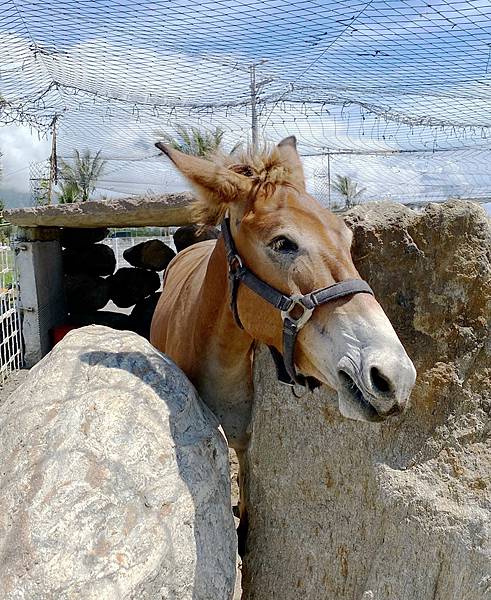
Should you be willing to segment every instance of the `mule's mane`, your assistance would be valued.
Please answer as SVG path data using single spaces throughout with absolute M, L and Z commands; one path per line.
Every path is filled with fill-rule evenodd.
M 274 145 L 264 144 L 263 147 L 254 151 L 251 147 L 228 154 L 221 153 L 210 156 L 210 160 L 220 167 L 224 168 L 247 177 L 251 180 L 251 202 L 260 192 L 263 198 L 269 198 L 273 196 L 278 186 L 285 185 L 295 188 L 295 182 L 291 169 L 281 156 L 280 150 Z M 236 190 L 225 183 L 214 191 L 220 200 L 212 202 L 208 197 L 199 197 L 195 202 L 193 208 L 194 219 L 198 224 L 207 225 L 218 225 L 223 219 L 230 203 L 236 195 Z
M 245 150 L 239 151 L 230 155 L 225 155 L 217 156 L 215 162 L 233 171 L 244 175 L 250 178 L 257 184 L 262 184 L 267 183 L 275 185 L 288 184 L 294 184 L 291 171 L 282 158 L 279 150 L 276 145 L 269 145 L 265 144 L 261 149 L 255 151 L 250 147 Z

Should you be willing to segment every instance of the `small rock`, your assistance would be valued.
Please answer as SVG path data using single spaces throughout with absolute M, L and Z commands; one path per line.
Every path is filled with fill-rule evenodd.
M 68 312 L 73 313 L 96 311 L 104 307 L 109 300 L 109 285 L 107 280 L 97 276 L 88 274 L 65 275 L 65 290 Z
M 124 267 L 117 270 L 115 274 L 108 278 L 110 289 L 110 298 L 118 307 L 125 308 L 132 306 L 157 290 L 160 286 L 160 278 L 156 272 L 137 268 L 129 268 Z
M 118 330 L 128 330 L 133 331 L 132 323 L 129 315 L 122 313 L 101 310 L 103 311 L 88 312 L 86 313 L 72 315 L 69 320 L 71 324 L 79 327 L 91 325 L 99 325 L 109 327 Z
M 144 242 L 138 244 L 125 250 L 123 254 L 124 259 L 134 267 L 148 269 L 156 271 L 160 271 L 164 270 L 175 255 L 175 252 L 160 240 L 155 239 Z
M 188 225 L 190 226 L 184 226 L 177 229 L 173 236 L 175 246 L 178 252 L 198 242 L 209 240 L 218 239 L 220 232 L 217 228 L 209 226 Z
M 161 294 L 160 291 L 152 294 L 148 297 L 136 303 L 130 315 L 131 323 L 130 329 L 148 340 L 150 335 L 150 328 L 153 315 Z
M 94 244 L 101 241 L 107 237 L 109 233 L 108 228 L 62 228 L 60 239 L 61 245 L 65 248 L 80 248 Z
M 79 248 L 65 249 L 62 253 L 64 274 L 86 273 L 101 276 L 113 275 L 116 265 L 116 259 L 112 248 L 104 244 L 95 244 Z

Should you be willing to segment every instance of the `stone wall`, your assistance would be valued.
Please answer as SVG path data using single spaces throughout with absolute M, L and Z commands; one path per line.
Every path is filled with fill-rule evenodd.
M 257 394 L 253 417 L 247 489 L 250 528 L 244 565 L 244 599 L 253 600 L 483 600 L 491 596 L 491 445 L 490 440 L 491 366 L 491 227 L 485 212 L 470 202 L 454 202 L 432 207 L 419 214 L 398 205 L 368 205 L 355 209 L 345 218 L 355 233 L 353 254 L 361 276 L 369 281 L 419 371 L 410 409 L 404 417 L 380 424 L 353 422 L 340 418 L 335 395 L 326 388 L 298 399 L 275 381 L 268 352 L 259 353 L 255 375 Z
M 109 233 L 108 227 L 119 226 L 129 227 L 181 225 L 191 221 L 190 204 L 194 198 L 188 193 L 154 197 L 117 199 L 105 202 L 92 201 L 66 205 L 55 205 L 7 210 L 4 215 L 14 224 L 19 226 L 16 243 L 17 264 L 20 287 L 20 302 L 23 309 L 23 332 L 26 366 L 30 367 L 37 363 L 70 328 L 98 324 L 121 330 L 131 330 L 148 339 L 152 317 L 159 298 L 163 272 L 175 254 L 174 250 L 158 239 L 148 240 L 127 249 L 122 255 L 129 265 L 115 271 L 117 262 L 113 250 L 103 242 Z M 195 225 L 183 225 L 176 230 L 174 240 L 177 252 L 196 242 L 218 238 L 218 230 L 211 227 L 198 230 Z
M 122 255 L 129 265 L 116 270 L 116 259 L 113 249 L 102 242 L 109 233 L 107 228 L 84 229 L 76 228 L 62 228 L 60 238 L 62 248 L 63 269 L 68 320 L 71 325 L 80 326 L 91 324 L 101 324 L 122 330 L 133 330 L 148 339 L 152 314 L 159 299 L 162 273 L 175 255 L 174 251 L 163 242 L 157 239 L 142 242 L 126 249 Z M 102 310 L 111 302 L 123 311 Z
M 107 228 L 86 229 L 82 228 L 62 228 L 60 236 L 60 242 L 63 248 L 62 253 L 66 302 L 69 324 L 76 326 L 83 326 L 91 324 L 99 324 L 122 330 L 132 330 L 148 339 L 152 317 L 159 298 L 164 271 L 176 254 L 174 250 L 159 239 L 153 239 L 141 242 L 124 250 L 123 257 L 129 265 L 115 270 L 117 261 L 112 248 L 102 242 L 109 233 Z M 178 228 L 174 234 L 174 242 L 178 251 L 204 239 L 215 239 L 218 235 L 218 230 L 209 226 L 200 231 L 193 225 Z M 111 301 L 120 311 L 108 310 L 107 306 Z

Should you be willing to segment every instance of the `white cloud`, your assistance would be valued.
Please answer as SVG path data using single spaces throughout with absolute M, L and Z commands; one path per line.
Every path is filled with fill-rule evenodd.
M 0 151 L 2 154 L 1 160 L 3 175 L 0 184 L 3 188 L 20 192 L 29 192 L 29 166 L 32 162 L 36 162 L 44 160 L 48 158 L 50 153 L 50 141 L 46 139 L 40 139 L 38 133 L 26 127 L 22 126 L 9 125 L 0 128 Z
M 91 39 L 46 55 L 42 59 L 52 77 L 65 86 L 80 86 L 93 93 L 73 95 L 69 88 L 59 92 L 53 91 L 58 102 L 64 101 L 69 109 L 59 120 L 58 152 L 66 158 L 76 148 L 102 152 L 109 160 L 99 192 L 142 193 L 148 190 L 171 191 L 187 187 L 174 173 L 164 158 L 155 158 L 156 130 L 166 128 L 170 131 L 175 123 L 209 128 L 222 125 L 227 131 L 225 141 L 229 147 L 240 139 L 246 141 L 250 135 L 250 111 L 245 107 L 192 110 L 184 106 L 173 108 L 165 106 L 181 98 L 184 103 L 215 99 L 219 102 L 229 102 L 231 98 L 248 98 L 248 72 L 233 70 L 234 56 L 197 57 L 179 52 L 163 54 L 147 48 L 131 48 Z M 274 108 L 268 105 L 261 116 L 262 123 L 271 110 L 266 135 L 275 142 L 288 135 L 297 134 L 303 152 L 317 152 L 323 148 L 386 151 L 404 144 L 420 149 L 427 143 L 430 149 L 439 134 L 444 145 L 475 144 L 479 136 L 470 134 L 468 140 L 451 134 L 422 128 L 411 130 L 413 141 L 407 141 L 409 128 L 363 114 L 358 106 L 342 107 L 326 102 L 326 108 L 305 109 L 305 105 L 281 102 Z M 333 174 L 351 175 L 365 187 L 370 197 L 391 197 L 406 199 L 454 184 L 461 187 L 466 195 L 471 195 L 474 187 L 491 188 L 486 164 L 477 165 L 479 172 L 474 179 L 469 172 L 474 159 L 471 155 L 460 161 L 427 153 L 427 157 L 404 155 L 386 158 L 379 156 L 344 156 L 333 159 Z M 4 152 L 3 164 L 5 176 L 2 186 L 26 192 L 29 186 L 29 163 L 49 157 L 49 141 L 39 139 L 24 127 L 4 127 L 0 132 L 0 151 Z M 437 114 L 440 100 L 413 95 L 412 100 L 427 112 Z M 18 37 L 1 38 L 0 44 L 9 42 L 12 48 L 22 46 L 25 58 L 29 57 L 28 42 Z M 464 104 L 457 104 L 453 110 L 458 111 L 464 106 L 468 114 L 477 102 L 473 97 Z M 7 65 L 21 81 L 20 63 L 12 62 Z M 46 70 L 35 80 L 36 88 L 45 84 Z M 92 96 L 94 92 L 120 99 L 125 102 Z M 128 78 L 125 73 L 139 73 L 135 79 Z M 320 164 L 313 160 L 313 174 Z

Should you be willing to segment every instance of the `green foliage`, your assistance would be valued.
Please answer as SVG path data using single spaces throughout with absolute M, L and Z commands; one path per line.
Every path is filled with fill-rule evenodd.
M 33 190 L 33 194 L 36 205 L 45 205 L 49 204 L 49 178 L 42 178 L 37 180 Z
M 358 183 L 353 180 L 348 176 L 336 175 L 336 180 L 331 185 L 332 189 L 339 193 L 344 199 L 346 208 L 350 208 L 356 204 L 361 200 L 361 196 L 366 190 L 366 188 L 358 188 Z
M 62 182 L 60 185 L 60 190 L 58 196 L 58 202 L 61 204 L 66 204 L 75 203 L 80 200 L 80 189 L 76 183 L 70 182 Z
M 4 201 L 0 198 L 0 245 L 7 245 L 10 243 L 10 239 L 12 232 L 12 227 L 6 220 L 3 215 L 3 211 L 5 210 L 5 205 Z M 4 276 L 9 284 L 8 278 L 11 277 L 11 273 L 5 273 Z
M 98 180 L 103 173 L 106 162 L 100 156 L 101 152 L 99 150 L 93 157 L 88 149 L 81 155 L 79 151 L 75 149 L 73 157 L 73 165 L 61 160 L 60 165 L 61 193 L 60 202 L 67 203 L 88 201 L 91 195 L 94 191 Z
M 219 150 L 223 141 L 224 131 L 221 127 L 216 127 L 214 131 L 203 131 L 195 127 L 188 127 L 181 125 L 176 125 L 174 135 L 163 132 L 157 133 L 161 141 L 186 154 L 205 158 Z
M 2 225 L 6 223 L 6 221 L 3 215 L 3 211 L 5 210 L 5 204 L 3 200 L 1 198 L 0 201 L 0 225 Z M 1 237 L 1 233 L 0 231 L 0 235 Z M 3 244 L 3 239 L 2 242 Z

